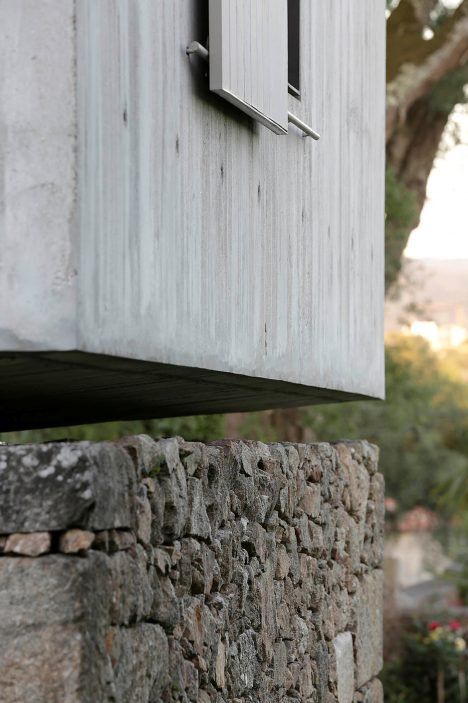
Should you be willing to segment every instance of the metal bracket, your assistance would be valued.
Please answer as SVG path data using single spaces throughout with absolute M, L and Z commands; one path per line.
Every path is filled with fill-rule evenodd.
M 309 136 L 316 140 L 320 140 L 320 135 L 305 123 L 288 111 L 288 122 L 293 124 L 301 130 L 303 131 L 305 137 Z M 193 54 L 198 56 L 207 62 L 209 59 L 209 51 L 200 43 L 194 40 L 186 49 L 186 54 L 190 56 Z
M 208 62 L 209 56 L 209 51 L 203 45 L 196 41 L 193 41 L 186 49 L 186 54 L 189 55 L 194 54 L 198 56 Z

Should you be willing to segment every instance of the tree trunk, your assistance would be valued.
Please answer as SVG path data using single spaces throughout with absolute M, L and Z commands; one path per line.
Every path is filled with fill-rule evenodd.
M 416 209 L 413 221 L 409 223 L 405 236 L 398 240 L 398 253 L 401 258 L 411 231 L 417 226 L 426 196 L 427 181 L 440 146 L 441 138 L 451 113 L 456 104 L 464 99 L 463 88 L 468 82 L 468 0 L 463 0 L 456 12 L 446 19 L 430 40 L 423 39 L 424 18 L 428 19 L 430 11 L 436 5 L 430 0 L 402 0 L 387 22 L 387 125 L 386 129 L 387 163 L 402 184 L 415 195 Z M 394 242 L 387 242 L 388 248 L 394 252 Z M 399 270 L 397 265 L 394 272 L 395 278 Z
M 443 669 L 439 666 L 437 673 L 437 703 L 445 703 L 445 687 L 444 674 Z

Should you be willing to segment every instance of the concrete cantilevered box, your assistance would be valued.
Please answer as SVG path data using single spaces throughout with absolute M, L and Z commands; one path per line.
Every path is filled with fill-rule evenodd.
M 0 356 L 1 430 L 126 417 L 150 417 L 299 405 L 383 395 L 383 235 L 385 4 L 382 0 L 209 0 L 0 0 Z M 319 142 L 307 137 L 291 120 L 320 132 Z M 204 58 L 185 50 L 195 40 L 208 49 Z

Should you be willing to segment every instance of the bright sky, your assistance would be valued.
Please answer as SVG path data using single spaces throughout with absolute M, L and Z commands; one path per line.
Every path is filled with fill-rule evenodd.
M 446 259 L 457 259 L 468 258 L 468 110 L 460 105 L 455 111 L 452 120 L 458 127 L 461 143 L 447 148 L 436 161 L 428 183 L 427 200 L 422 213 L 419 227 L 411 234 L 405 254 L 408 258 L 417 259 L 427 258 Z M 446 134 L 449 142 L 450 128 Z

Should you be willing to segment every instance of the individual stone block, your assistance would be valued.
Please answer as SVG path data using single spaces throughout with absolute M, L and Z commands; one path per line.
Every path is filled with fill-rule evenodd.
M 291 564 L 291 559 L 287 552 L 286 548 L 282 545 L 279 545 L 277 552 L 277 560 L 276 565 L 275 578 L 280 579 L 284 579 L 288 575 Z
M 173 583 L 168 577 L 160 576 L 155 569 L 151 569 L 150 575 L 153 598 L 151 606 L 151 617 L 158 622 L 169 629 L 174 627 L 181 617 L 181 612 L 180 603 L 177 598 Z
M 8 536 L 5 542 L 4 549 L 5 554 L 12 553 L 24 556 L 36 557 L 42 554 L 49 552 L 51 544 L 51 536 L 49 532 L 26 533 L 28 534 L 19 533 L 15 533 Z
M 173 464 L 167 463 L 167 469 L 159 480 L 159 490 L 164 498 L 163 510 L 161 530 L 165 541 L 170 541 L 178 538 L 182 536 L 188 519 L 188 507 L 187 480 L 184 468 L 180 462 Z
M 357 692 L 353 700 L 353 703 L 384 703 L 384 694 L 383 687 L 381 683 L 378 679 L 374 679 L 374 680 Z
M 161 574 L 166 574 L 170 571 L 171 567 L 171 555 L 167 550 L 155 548 L 152 552 L 152 562 L 156 567 Z
M 120 530 L 112 529 L 107 532 L 107 544 L 110 552 L 123 551 L 128 550 L 135 546 L 136 542 L 136 535 L 133 531 L 127 530 Z
M 62 534 L 60 537 L 59 547 L 61 552 L 69 554 L 78 553 L 78 552 L 88 550 L 94 541 L 95 535 L 93 532 L 77 529 L 71 529 Z
M 249 694 L 253 688 L 258 667 L 258 663 L 254 637 L 254 632 L 250 630 L 241 634 L 236 642 L 233 642 L 230 647 L 229 654 L 230 687 L 234 695 L 240 696 L 244 694 Z
M 371 476 L 369 494 L 369 499 L 367 505 L 367 509 L 364 545 L 362 555 L 362 560 L 367 564 L 373 567 L 377 567 L 382 563 L 384 554 L 385 509 L 384 498 L 384 493 L 385 489 L 384 478 L 382 474 L 377 473 Z
M 313 484 L 305 487 L 304 495 L 300 502 L 300 506 L 308 516 L 314 518 L 318 517 L 320 513 L 321 497 L 320 485 Z
M 103 645 L 107 617 L 106 611 L 110 596 L 108 585 L 105 555 L 95 553 L 83 558 L 60 555 L 47 555 L 37 559 L 12 557 L 1 557 L 0 562 L 0 696 L 2 703 L 50 703 L 55 700 L 64 703 L 84 703 L 107 700 L 106 668 L 107 660 Z
M 173 438 L 166 440 L 156 441 L 147 435 L 141 434 L 139 435 L 125 437 L 119 440 L 118 444 L 124 448 L 132 458 L 138 477 L 150 476 L 158 474 L 162 464 L 166 463 L 169 454 L 170 455 L 169 462 L 179 460 L 179 448 L 177 439 Z
M 147 491 L 145 486 L 142 486 L 135 500 L 136 510 L 137 529 L 136 530 L 137 537 L 139 541 L 146 545 L 150 543 L 152 527 L 152 518 L 151 505 L 147 495 Z
M 107 564 L 111 574 L 112 600 L 109 604 L 112 623 L 125 625 L 148 618 L 151 610 L 153 596 L 150 577 L 148 570 L 147 555 L 142 546 L 138 544 L 134 549 L 127 551 L 119 551 L 107 558 Z
M 349 595 L 346 588 L 340 588 L 338 584 L 333 590 L 333 596 L 331 600 L 331 610 L 333 617 L 336 632 L 344 630 L 349 626 L 351 611 Z
M 335 446 L 340 462 L 340 468 L 344 475 L 348 488 L 350 496 L 350 512 L 360 523 L 364 523 L 369 490 L 370 480 L 369 473 L 363 464 L 355 460 L 353 456 L 353 446 L 345 443 L 339 443 Z
M 85 529 L 102 530 L 117 527 L 131 527 L 134 523 L 134 502 L 135 484 L 134 469 L 130 458 L 125 450 L 112 443 L 62 442 L 34 445 L 0 446 L 0 533 L 66 530 L 71 526 Z
M 225 687 L 225 675 L 226 653 L 226 648 L 224 642 L 220 639 L 219 639 L 216 650 L 215 669 L 214 673 L 215 683 L 218 689 L 223 690 Z
M 83 632 L 75 624 L 46 625 L 39 631 L 35 630 L 33 636 L 30 632 L 24 631 L 16 635 L 0 642 L 0 673 L 1 677 L 0 690 L 0 700 L 4 703 L 49 703 L 56 700 L 65 703 L 83 703 L 92 699 L 83 698 L 83 689 L 88 686 L 88 678 L 90 674 L 90 662 L 83 668 Z
M 148 623 L 143 623 L 131 628 L 112 628 L 109 632 L 107 638 L 107 645 L 112 665 L 112 680 L 108 688 L 116 692 L 116 698 L 106 698 L 104 702 L 116 700 L 120 703 L 146 703 L 150 701 L 159 701 L 162 693 L 170 681 L 169 652 L 167 638 L 163 630 L 159 625 Z M 90 700 L 101 703 L 101 699 L 94 698 Z
M 351 632 L 345 632 L 336 636 L 333 642 L 336 664 L 337 689 L 338 703 L 352 703 L 355 689 L 354 680 L 354 665 L 353 642 Z
M 203 539 L 208 539 L 211 535 L 211 529 L 206 510 L 202 484 L 200 480 L 196 478 L 189 478 L 187 481 L 187 489 L 189 510 L 187 524 L 187 530 L 188 534 L 195 537 L 199 537 Z
M 383 573 L 380 569 L 366 574 L 360 579 L 360 587 L 356 594 L 356 609 L 355 613 L 356 621 L 356 638 L 355 642 L 356 658 L 356 682 L 358 689 L 377 676 L 383 665 Z

